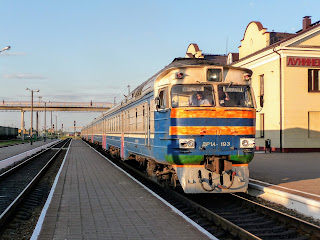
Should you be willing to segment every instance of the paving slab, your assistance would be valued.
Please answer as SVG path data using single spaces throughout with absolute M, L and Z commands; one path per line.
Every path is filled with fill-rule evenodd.
M 67 157 L 59 178 L 56 189 L 44 220 L 40 234 L 38 239 L 191 239 L 210 239 L 204 234 L 145 189 L 122 172 L 80 140 L 73 140 Z

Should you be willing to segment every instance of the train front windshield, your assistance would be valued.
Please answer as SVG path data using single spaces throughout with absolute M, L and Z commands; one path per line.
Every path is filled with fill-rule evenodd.
M 171 91 L 172 101 L 172 106 L 173 108 L 180 107 L 208 107 L 213 106 L 216 104 L 214 102 L 213 91 L 212 85 L 194 85 L 188 84 L 190 85 L 177 85 L 173 86 Z
M 246 107 L 253 108 L 254 106 L 253 100 L 251 94 L 250 87 L 248 86 L 239 86 L 231 85 L 233 86 L 220 85 L 219 87 L 218 85 L 219 102 L 220 106 L 227 107 Z

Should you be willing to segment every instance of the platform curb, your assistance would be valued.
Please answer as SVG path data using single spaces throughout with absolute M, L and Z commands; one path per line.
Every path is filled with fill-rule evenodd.
M 58 139 L 57 141 L 53 141 L 44 145 L 42 145 L 38 147 L 32 149 L 21 153 L 5 159 L 1 160 L 0 161 L 0 170 L 10 166 L 26 158 L 43 150 L 44 149 L 48 148 L 52 145 L 56 143 L 57 143 Z
M 289 193 L 282 191 L 277 190 L 267 187 L 252 183 L 249 183 L 248 193 L 250 195 L 262 198 L 268 201 L 280 204 L 290 209 L 296 210 L 298 212 L 305 215 L 310 216 L 316 219 L 320 220 L 320 202 L 310 199 Z

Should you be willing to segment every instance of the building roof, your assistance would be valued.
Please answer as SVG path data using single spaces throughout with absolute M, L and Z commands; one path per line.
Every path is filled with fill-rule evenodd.
M 235 62 L 231 63 L 234 64 L 240 62 L 253 56 L 260 53 L 278 46 L 287 41 L 291 39 L 299 36 L 320 26 L 320 21 L 318 21 L 314 23 L 309 25 L 307 28 L 303 29 L 300 30 L 295 33 L 290 33 L 274 32 L 270 32 L 270 45 L 244 57 Z M 273 36 L 273 40 L 272 38 Z

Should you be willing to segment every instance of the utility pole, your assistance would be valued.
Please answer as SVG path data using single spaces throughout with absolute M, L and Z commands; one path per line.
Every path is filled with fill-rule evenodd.
M 31 91 L 31 131 L 30 136 L 31 140 L 30 138 L 31 141 L 30 142 L 32 146 L 33 138 L 32 140 L 33 134 L 33 93 L 36 92 L 40 92 L 40 90 L 32 90 L 28 88 L 25 89 Z
M 51 140 L 52 138 L 53 129 L 52 118 L 52 110 L 51 112 L 51 132 L 50 130 Z
M 60 115 L 55 115 L 56 119 L 56 131 L 58 134 L 58 128 L 57 121 L 57 117 Z
M 74 139 L 76 139 L 76 121 L 74 119 Z
M 50 102 L 51 101 L 45 101 L 44 104 L 44 141 L 46 141 L 47 134 L 46 131 L 46 104 Z
M 37 136 L 39 136 L 39 113 L 37 110 L 36 115 L 36 126 Z M 42 97 L 43 96 L 38 96 L 39 100 L 39 104 L 38 106 L 40 109 L 40 104 Z

